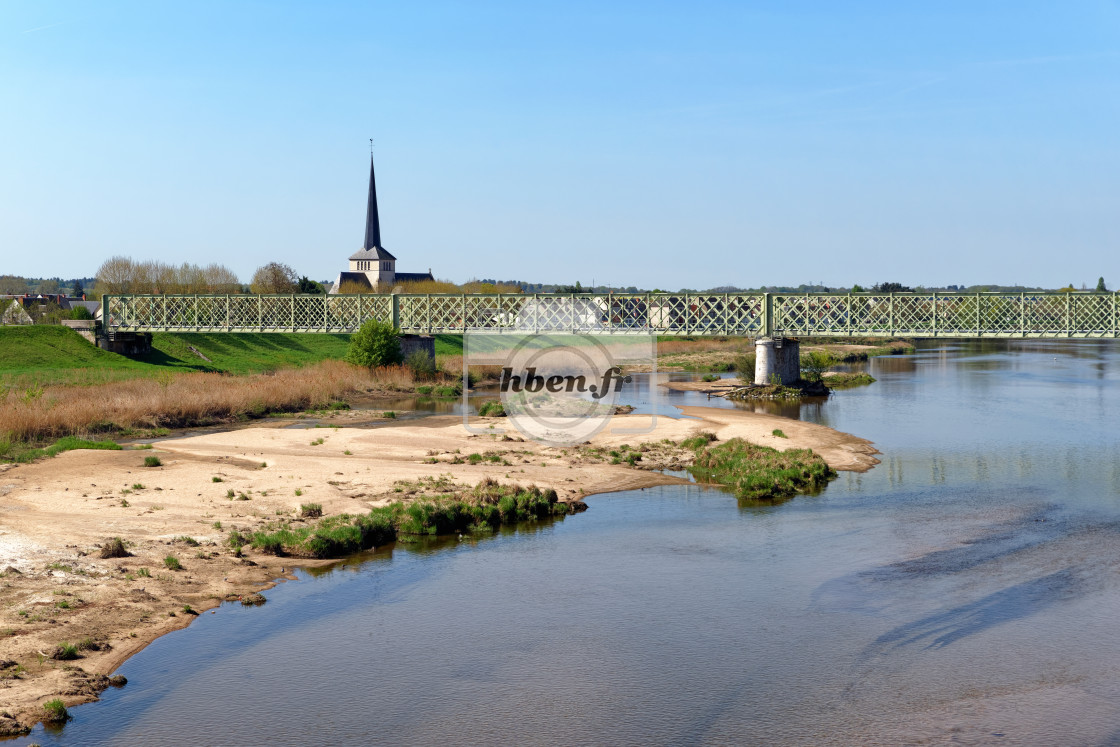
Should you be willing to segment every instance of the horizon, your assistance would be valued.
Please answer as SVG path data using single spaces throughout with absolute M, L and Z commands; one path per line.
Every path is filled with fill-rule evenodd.
M 790 11 L 717 3 L 699 10 L 671 5 L 453 6 L 302 5 L 151 7 L 138 3 L 12 3 L 0 21 L 0 62 L 10 72 L 0 84 L 11 111 L 0 132 L 14 147 L 0 184 L 4 275 L 89 277 L 113 254 L 177 264 L 225 264 L 246 281 L 258 266 L 276 260 L 311 278 L 333 278 L 362 242 L 370 136 L 374 139 L 382 233 L 402 272 L 426 271 L 459 283 L 478 277 L 642 287 L 796 286 L 813 274 L 831 288 L 891 280 L 913 286 L 1000 285 L 1094 287 L 1098 276 L 1115 285 L 1120 220 L 1109 198 L 1119 185 L 1120 3 L 1084 1 L 1054 7 L 1041 1 L 980 8 L 959 1 L 917 10 L 869 1 L 841 8 L 817 1 Z

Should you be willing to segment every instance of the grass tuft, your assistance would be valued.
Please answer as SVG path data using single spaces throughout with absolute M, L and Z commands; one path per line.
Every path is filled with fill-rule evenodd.
M 102 546 L 100 552 L 100 557 L 104 559 L 128 557 L 129 554 L 121 537 L 115 537 L 106 541 Z
M 807 449 L 793 449 L 782 452 L 767 447 L 757 446 L 736 438 L 714 447 L 699 447 L 694 465 L 688 469 L 699 479 L 728 487 L 741 501 L 757 505 L 767 505 L 787 499 L 798 493 L 818 491 L 837 475 L 820 456 Z
M 179 559 L 173 555 L 168 554 L 164 559 L 164 564 L 169 570 L 178 571 L 182 569 Z
M 61 699 L 55 698 L 44 703 L 43 708 L 44 714 L 43 721 L 54 724 L 64 723 L 71 718 L 69 712 Z
M 158 467 L 162 465 L 160 458 L 156 456 L 146 456 L 144 459 L 144 466 L 149 468 L 154 467 Z

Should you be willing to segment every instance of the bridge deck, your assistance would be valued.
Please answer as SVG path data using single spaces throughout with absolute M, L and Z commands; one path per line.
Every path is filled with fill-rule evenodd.
M 1013 293 L 925 293 L 788 294 L 784 293 L 495 294 L 353 295 L 106 295 L 103 300 L 103 323 L 108 332 L 273 332 L 352 333 L 368 318 L 392 322 L 403 332 L 420 334 L 512 330 L 565 330 L 701 336 L 884 336 L 968 338 L 1120 338 L 1120 311 L 1117 293 L 1059 292 Z

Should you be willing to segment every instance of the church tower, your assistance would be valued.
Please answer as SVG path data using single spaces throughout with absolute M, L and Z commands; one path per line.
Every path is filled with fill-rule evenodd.
M 381 245 L 381 238 L 373 157 L 371 152 L 369 182 L 365 231 L 362 249 L 350 256 L 348 271 L 340 273 L 330 293 L 339 293 L 344 282 L 352 288 L 356 286 L 363 292 L 390 293 L 396 284 L 432 280 L 431 272 L 425 273 L 396 273 L 396 257 Z
M 364 242 L 361 250 L 350 256 L 349 261 L 350 272 L 364 272 L 373 290 L 388 290 L 395 282 L 395 266 L 396 258 L 381 245 L 381 240 L 373 157 L 371 153 L 369 184 Z

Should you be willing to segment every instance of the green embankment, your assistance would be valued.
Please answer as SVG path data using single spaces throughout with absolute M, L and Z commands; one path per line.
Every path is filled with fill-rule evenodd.
M 248 334 L 160 333 L 153 335 L 153 349 L 147 354 L 134 359 L 99 349 L 68 328 L 50 325 L 0 328 L 0 383 L 10 386 L 102 383 L 144 376 L 156 376 L 171 371 L 212 371 L 240 374 L 254 373 L 344 357 L 349 343 L 349 335 L 252 333 Z

